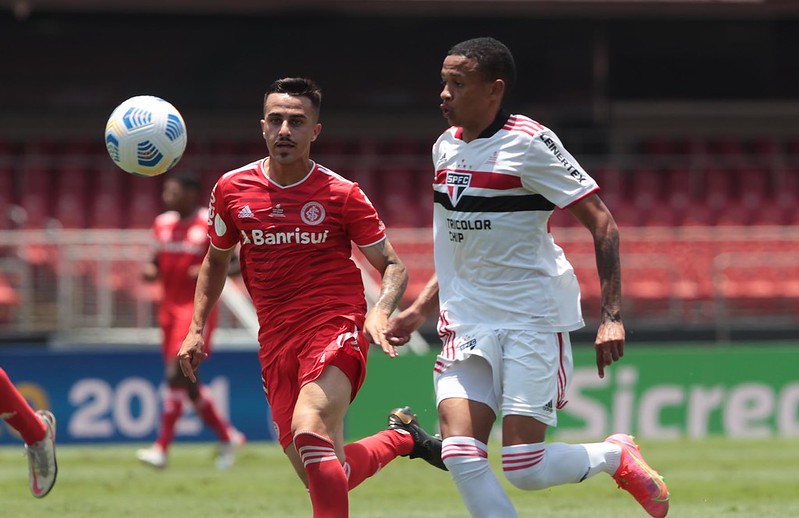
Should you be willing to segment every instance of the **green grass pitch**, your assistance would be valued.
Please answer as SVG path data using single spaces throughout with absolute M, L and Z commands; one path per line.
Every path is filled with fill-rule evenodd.
M 274 517 L 311 517 L 309 498 L 279 448 L 270 443 L 251 443 L 244 446 L 233 469 L 218 473 L 213 466 L 214 446 L 209 444 L 177 444 L 173 447 L 168 468 L 159 472 L 139 464 L 134 458 L 135 445 L 91 446 L 62 446 L 58 448 L 59 476 L 55 488 L 45 499 L 37 500 L 30 495 L 27 484 L 27 462 L 22 447 L 0 447 L 0 517 L 157 517 L 182 518 L 257 516 Z M 736 440 L 713 438 L 694 441 L 642 442 L 643 455 L 666 477 L 672 496 L 670 516 L 681 518 L 799 516 L 799 439 Z M 468 516 L 448 475 L 419 460 L 397 459 L 350 494 L 351 517 L 461 517 Z M 507 486 L 520 516 L 564 518 L 599 517 L 628 518 L 648 516 L 627 493 L 617 489 L 611 478 L 601 474 L 579 485 L 566 485 L 538 492 L 526 492 Z M 490 444 L 491 463 L 498 474 L 499 444 Z

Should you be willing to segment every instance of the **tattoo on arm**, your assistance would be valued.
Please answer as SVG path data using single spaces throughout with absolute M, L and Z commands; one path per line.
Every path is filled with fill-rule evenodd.
M 621 320 L 621 280 L 619 246 L 619 234 L 617 228 L 603 235 L 595 237 L 595 250 L 597 269 L 601 287 L 601 322 L 611 322 Z
M 398 307 L 407 285 L 408 279 L 406 268 L 393 249 L 387 250 L 384 242 L 379 244 L 380 250 L 385 255 L 387 263 L 386 267 L 382 274 L 382 281 L 380 295 L 374 305 L 389 315 Z

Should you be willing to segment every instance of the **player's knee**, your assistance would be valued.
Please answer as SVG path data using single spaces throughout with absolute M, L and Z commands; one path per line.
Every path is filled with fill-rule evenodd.
M 538 490 L 547 488 L 551 485 L 547 476 L 544 459 L 532 466 L 522 467 L 515 466 L 512 459 L 503 456 L 503 471 L 506 478 L 511 484 L 517 488 L 524 490 Z

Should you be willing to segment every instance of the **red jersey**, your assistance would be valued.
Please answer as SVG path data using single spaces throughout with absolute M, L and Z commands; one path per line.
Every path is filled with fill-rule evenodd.
M 242 275 L 258 314 L 261 363 L 267 366 L 284 345 L 290 345 L 296 332 L 309 326 L 322 324 L 335 317 L 344 317 L 363 327 L 366 308 L 361 273 L 351 258 L 352 242 L 361 247 L 373 245 L 385 239 L 384 226 L 372 204 L 357 184 L 315 163 L 306 177 L 291 186 L 281 186 L 269 180 L 263 168 L 263 159 L 222 175 L 212 191 L 208 217 L 208 233 L 214 247 L 225 250 L 241 244 L 240 255 Z
M 189 273 L 190 267 L 196 267 L 202 263 L 208 247 L 207 224 L 207 211 L 202 207 L 192 216 L 182 220 L 176 211 L 165 212 L 157 217 L 154 224 L 154 231 L 157 242 L 156 256 L 160 278 L 163 287 L 162 312 L 182 307 L 187 307 L 187 312 L 192 312 L 196 282 L 196 276 Z

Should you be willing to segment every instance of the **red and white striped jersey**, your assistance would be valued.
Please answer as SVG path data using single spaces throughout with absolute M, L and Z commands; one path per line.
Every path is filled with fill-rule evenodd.
M 361 273 L 351 258 L 352 242 L 361 247 L 373 245 L 385 239 L 384 226 L 372 204 L 356 184 L 320 165 L 314 164 L 306 177 L 292 185 L 282 186 L 270 181 L 264 170 L 260 160 L 222 175 L 212 190 L 207 231 L 213 247 L 227 250 L 239 243 L 243 279 L 255 306 L 260 324 L 261 361 L 269 363 L 272 353 L 285 346 L 291 346 L 292 335 L 311 325 L 322 323 L 334 317 L 345 317 L 362 328 L 366 309 Z
M 554 132 L 527 117 L 500 112 L 493 124 L 476 139 L 468 143 L 461 139 L 462 128 L 452 127 L 442 134 L 433 147 L 433 160 L 436 172 L 434 184 L 434 231 L 435 265 L 439 284 L 441 307 L 450 323 L 485 323 L 498 328 L 527 329 L 556 332 L 578 329 L 584 325 L 581 311 L 579 286 L 572 267 L 548 230 L 548 221 L 556 205 L 563 208 L 598 190 L 597 184 L 565 149 Z

